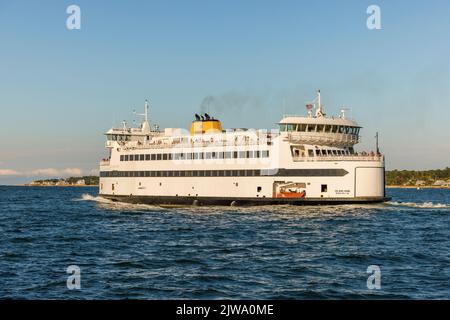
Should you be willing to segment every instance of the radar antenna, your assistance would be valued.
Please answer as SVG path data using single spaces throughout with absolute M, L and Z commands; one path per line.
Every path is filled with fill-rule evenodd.
M 342 106 L 340 110 L 341 114 L 340 117 L 341 119 L 345 119 L 345 115 L 348 110 L 351 110 L 348 108 L 343 106 L 343 108 Z

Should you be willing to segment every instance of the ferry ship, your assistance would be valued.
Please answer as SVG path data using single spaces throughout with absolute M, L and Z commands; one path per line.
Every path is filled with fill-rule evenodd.
M 107 199 L 123 202 L 168 205 L 260 205 L 283 204 L 303 205 L 316 204 L 373 203 L 388 200 L 385 194 L 385 161 L 377 146 L 375 152 L 356 152 L 354 147 L 360 140 L 360 125 L 346 116 L 344 108 L 338 117 L 326 117 L 321 101 L 320 90 L 317 95 L 312 103 L 306 105 L 307 115 L 285 115 L 278 124 L 280 128 L 270 130 L 234 129 L 223 129 L 220 121 L 206 113 L 201 115 L 196 114 L 188 130 L 180 128 L 166 128 L 162 130 L 155 126 L 151 126 L 149 120 L 149 105 L 146 100 L 142 123 L 136 128 L 129 128 L 124 121 L 122 128 L 112 128 L 106 134 L 106 147 L 109 151 L 109 157 L 100 162 L 99 194 Z

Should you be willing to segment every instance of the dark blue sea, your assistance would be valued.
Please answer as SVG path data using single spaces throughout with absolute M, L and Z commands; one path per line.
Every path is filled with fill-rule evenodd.
M 97 188 L 31 187 L 0 187 L 0 299 L 233 299 L 450 299 L 450 190 L 428 189 L 388 189 L 386 193 L 393 198 L 390 203 L 371 205 L 320 206 L 208 207 L 162 207 L 111 203 L 97 196 Z M 72 265 L 79 267 L 79 289 L 67 289 L 67 268 Z M 379 287 L 369 289 L 367 268 L 372 265 L 379 267 Z

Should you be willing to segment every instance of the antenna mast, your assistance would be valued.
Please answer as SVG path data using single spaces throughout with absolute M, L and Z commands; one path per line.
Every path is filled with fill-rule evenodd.
M 380 154 L 379 147 L 379 136 L 377 131 L 375 136 L 376 140 L 376 152 L 378 156 Z
M 148 122 L 148 112 L 149 106 L 147 98 L 145 101 L 145 111 L 144 113 L 145 121 Z
M 144 118 L 144 120 L 141 125 L 141 128 L 143 132 L 150 131 L 150 125 L 148 121 L 148 115 L 149 105 L 148 100 L 145 100 L 144 111 L 144 113 L 142 114 L 134 112 L 135 115 L 143 116 Z
M 148 124 L 148 115 L 149 105 L 148 100 L 145 100 L 144 110 L 144 114 L 136 113 L 136 111 L 132 112 L 136 115 L 145 117 L 144 118 L 144 122 L 147 122 Z
M 324 114 L 322 110 L 321 99 L 321 95 L 320 90 L 317 90 L 317 104 L 318 104 L 316 112 L 316 117 L 320 117 L 324 116 Z
M 321 95 L 320 90 L 317 90 L 317 96 L 318 106 L 318 110 L 321 111 Z

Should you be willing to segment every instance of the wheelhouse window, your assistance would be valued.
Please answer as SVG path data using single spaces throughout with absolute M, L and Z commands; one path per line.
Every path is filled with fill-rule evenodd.
M 294 124 L 288 124 L 287 127 L 287 131 L 291 132 L 296 130 L 296 125 Z

